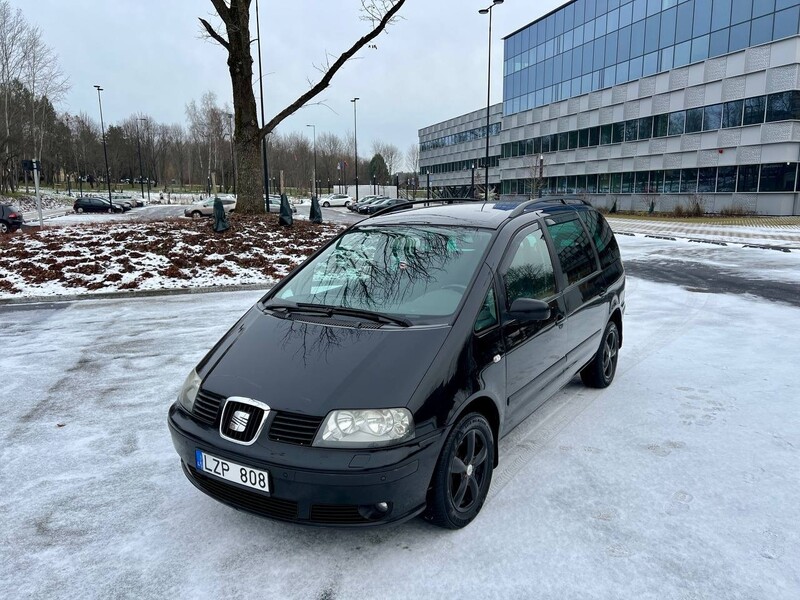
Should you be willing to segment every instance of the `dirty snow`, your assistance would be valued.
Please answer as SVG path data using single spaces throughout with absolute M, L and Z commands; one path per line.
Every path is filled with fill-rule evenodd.
M 624 344 L 615 383 L 607 390 L 589 390 L 574 381 L 500 443 L 501 463 L 482 514 L 465 530 L 447 533 L 417 520 L 389 529 L 355 530 L 316 529 L 274 522 L 235 511 L 204 496 L 183 477 L 167 431 L 165 414 L 186 373 L 259 294 L 246 292 L 158 298 L 96 301 L 10 312 L 0 310 L 4 417 L 0 422 L 0 508 L 4 533 L 0 550 L 0 598 L 335 598 L 339 600 L 371 598 L 714 599 L 795 599 L 800 597 L 800 421 L 797 417 L 798 380 L 789 363 L 799 352 L 800 309 L 737 296 L 690 292 L 678 287 L 629 278 Z M 624 245 L 625 258 L 648 250 Z

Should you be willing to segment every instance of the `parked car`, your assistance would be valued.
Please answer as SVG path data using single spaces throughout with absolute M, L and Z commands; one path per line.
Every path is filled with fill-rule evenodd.
M 352 202 L 348 205 L 348 209 L 352 211 L 357 212 L 360 207 L 373 203 L 379 200 L 387 199 L 388 197 L 380 195 L 370 195 L 360 199 L 358 202 Z
M 125 211 L 122 206 L 111 204 L 107 198 L 103 198 L 91 196 L 84 196 L 76 199 L 73 205 L 73 209 L 75 213 L 94 212 L 121 213 Z
M 279 212 L 280 210 L 281 200 L 279 195 L 272 195 L 272 193 L 269 197 L 269 208 L 271 212 Z M 290 204 L 290 207 L 293 213 L 297 213 L 297 209 L 295 206 Z
M 210 198 L 201 202 L 190 205 L 185 209 L 184 214 L 185 216 L 194 218 L 209 217 L 213 215 L 214 198 Z M 234 212 L 236 207 L 236 202 L 235 198 L 221 198 L 224 210 L 226 214 Z
M 329 194 L 331 195 L 324 196 L 320 198 L 320 203 L 322 207 L 341 206 L 348 206 L 352 202 L 352 198 L 346 194 Z
M 115 203 L 120 203 L 127 204 L 131 208 L 141 207 L 144 206 L 144 200 L 136 198 L 128 194 L 112 194 L 112 201 Z
M 499 456 L 497 442 L 579 373 L 586 386 L 605 388 L 613 382 L 623 335 L 625 275 L 615 237 L 602 215 L 581 200 L 550 198 L 516 204 L 457 203 L 384 214 L 363 220 L 336 237 L 274 287 L 245 314 L 188 375 L 168 415 L 170 433 L 185 475 L 199 490 L 228 505 L 274 519 L 320 525 L 375 525 L 405 520 L 421 513 L 435 525 L 457 529 L 473 521 L 484 503 Z
M 0 204 L 0 234 L 9 233 L 19 229 L 22 226 L 23 220 L 22 214 L 17 207 L 9 204 Z
M 358 210 L 359 214 L 373 214 L 387 207 L 405 204 L 410 204 L 407 200 L 396 198 L 395 199 L 389 198 L 382 199 L 379 199 L 372 203 L 361 206 Z

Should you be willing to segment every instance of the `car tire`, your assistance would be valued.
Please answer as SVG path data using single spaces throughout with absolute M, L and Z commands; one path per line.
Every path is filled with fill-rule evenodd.
M 330 203 L 328 201 L 324 201 L 322 206 L 326 208 L 328 208 L 330 207 Z
M 202 215 L 200 211 L 193 211 L 191 214 L 191 218 L 194 219 L 199 219 Z
M 5 222 L 4 221 L 0 221 L 0 234 L 5 234 L 10 232 L 10 226 Z
M 493 471 L 495 452 L 495 443 L 491 427 L 485 417 L 478 413 L 469 413 L 454 426 L 446 439 L 435 469 L 429 492 L 425 519 L 435 525 L 449 529 L 463 528 L 476 517 L 484 503 L 490 486 Z
M 78 214 L 82 214 L 84 211 L 85 210 L 81 207 L 80 207 L 76 209 L 76 211 Z
M 612 383 L 616 371 L 619 347 L 619 332 L 615 321 L 610 321 L 605 329 L 600 347 L 592 361 L 580 371 L 582 381 L 586 386 L 594 388 L 606 388 Z

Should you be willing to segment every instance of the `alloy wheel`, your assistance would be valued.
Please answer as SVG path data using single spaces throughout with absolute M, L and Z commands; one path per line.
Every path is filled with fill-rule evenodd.
M 474 505 L 480 498 L 482 489 L 487 472 L 488 444 L 484 432 L 475 427 L 466 431 L 456 447 L 450 463 L 448 486 L 448 490 L 453 507 L 459 512 L 466 512 L 472 509 Z

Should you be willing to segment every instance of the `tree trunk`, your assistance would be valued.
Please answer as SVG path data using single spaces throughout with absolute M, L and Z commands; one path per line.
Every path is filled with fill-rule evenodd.
M 232 84 L 235 121 L 234 139 L 239 169 L 239 181 L 237 201 L 237 212 L 248 214 L 260 214 L 265 212 L 265 203 L 263 199 L 263 176 L 261 160 L 260 136 L 255 97 L 253 89 L 253 60 L 250 52 L 251 36 L 249 26 L 249 9 L 247 10 L 231 11 L 231 17 L 238 20 L 233 27 L 228 27 L 228 38 L 229 50 L 228 63 Z

